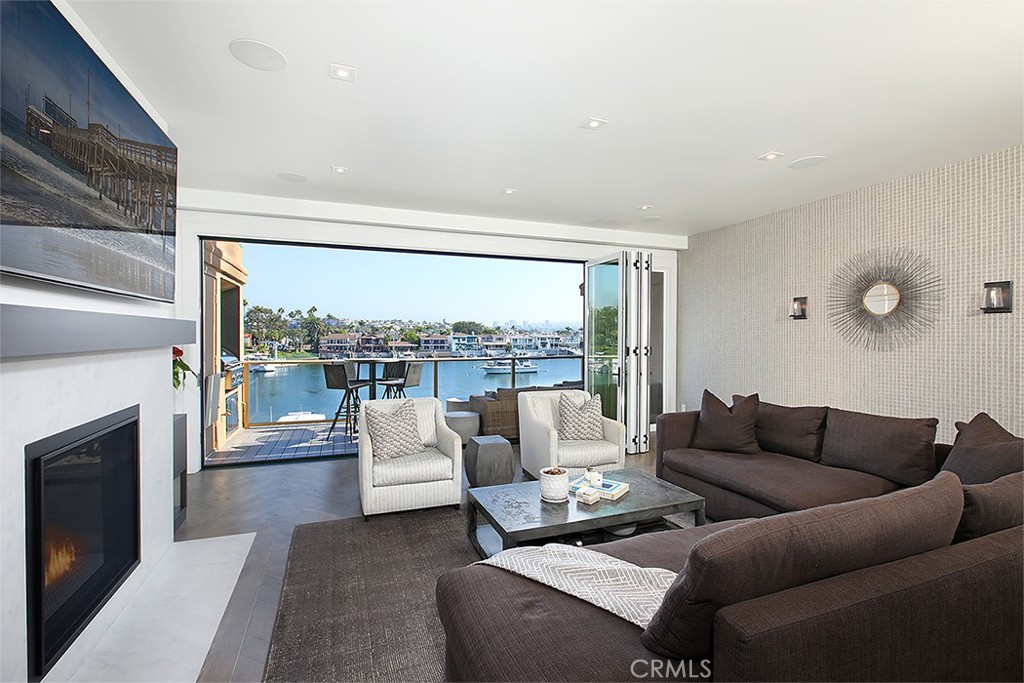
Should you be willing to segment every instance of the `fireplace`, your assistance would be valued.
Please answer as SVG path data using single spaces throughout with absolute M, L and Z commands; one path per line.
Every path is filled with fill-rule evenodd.
M 140 562 L 139 499 L 138 405 L 26 445 L 28 658 L 30 681 L 42 678 Z

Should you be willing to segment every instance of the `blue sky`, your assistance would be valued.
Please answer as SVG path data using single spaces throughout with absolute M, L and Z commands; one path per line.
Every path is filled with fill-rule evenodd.
M 305 311 L 315 304 L 321 317 L 331 313 L 340 318 L 373 319 L 404 319 L 436 321 L 474 320 L 488 325 L 509 320 L 582 325 L 582 299 L 578 291 L 583 278 L 583 264 L 369 251 L 244 243 L 243 263 L 249 275 L 244 294 L 250 305 Z

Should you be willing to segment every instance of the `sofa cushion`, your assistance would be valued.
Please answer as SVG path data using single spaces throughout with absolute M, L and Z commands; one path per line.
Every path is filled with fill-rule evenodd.
M 372 462 L 372 486 L 386 486 L 451 480 L 453 476 L 453 460 L 435 448 L 431 447 L 415 453 L 387 459 L 374 458 Z
M 1024 521 L 1024 473 L 1019 472 L 1001 477 L 993 482 L 963 486 L 964 509 L 953 543 L 969 540 L 1002 530 L 1021 525 Z
M 934 443 L 938 420 L 934 418 L 909 419 L 873 415 L 829 408 L 827 419 L 821 460 L 822 464 L 868 472 L 906 486 L 914 486 L 924 483 L 933 477 L 936 469 Z
M 1007 474 L 1024 470 L 1024 440 L 1011 434 L 985 413 L 980 413 L 968 423 L 956 422 L 958 434 L 952 448 L 941 469 L 953 472 L 959 476 L 963 484 L 979 484 L 991 482 Z
M 557 448 L 557 461 L 559 465 L 572 468 L 607 465 L 617 462 L 619 451 L 618 445 L 607 441 L 585 440 L 560 441 Z
M 645 646 L 660 654 L 672 657 L 699 657 L 710 653 L 714 615 L 719 608 L 866 567 L 886 563 L 949 545 L 964 509 L 960 482 L 953 474 L 941 473 L 932 482 L 877 498 L 837 504 L 750 521 L 713 534 L 696 543 L 685 566 L 665 596 L 664 601 L 641 637 Z
M 754 394 L 737 401 L 731 409 L 713 394 L 705 389 L 703 393 L 701 410 L 692 444 L 693 448 L 740 453 L 756 453 L 760 451 L 756 438 L 755 425 L 758 407 L 758 395 Z
M 756 439 L 761 450 L 799 457 L 816 462 L 820 460 L 828 407 L 788 407 L 760 401 L 755 425 L 756 431 Z M 743 397 L 738 395 L 733 395 L 734 404 Z
M 453 680 L 482 681 L 544 681 L 557 677 L 574 680 L 613 681 L 636 681 L 636 672 L 648 672 L 653 661 L 662 662 L 639 642 L 640 628 L 594 605 L 527 578 L 491 566 L 473 565 L 445 573 L 437 582 L 436 599 L 440 619 L 444 627 Z M 652 533 L 589 547 L 643 567 L 659 567 L 678 572 L 683 566 L 695 542 L 738 522 L 726 522 L 693 528 Z M 701 662 L 694 662 L 695 679 L 701 679 Z M 511 614 L 522 628 L 509 628 Z M 587 654 L 567 658 L 566 652 Z M 640 659 L 644 667 L 630 668 Z
M 539 681 L 562 680 L 597 681 L 637 681 L 636 672 L 647 672 L 656 667 L 663 671 L 670 662 L 654 655 L 641 644 L 639 627 L 588 602 L 527 578 L 488 565 L 471 565 L 447 572 L 438 579 L 436 593 L 438 614 L 444 629 L 444 639 L 436 645 L 446 649 L 448 671 L 434 674 L 439 679 L 462 681 Z M 695 671 L 694 680 L 707 680 L 710 672 L 695 660 L 684 669 Z
M 676 449 L 663 454 L 664 467 L 740 494 L 782 512 L 806 509 L 822 505 L 882 495 L 898 489 L 897 485 L 883 478 L 857 470 L 829 467 L 791 456 L 766 452 L 755 454 L 729 454 L 697 449 Z
M 644 567 L 656 567 L 678 572 L 682 570 L 694 545 L 711 534 L 736 525 L 749 520 L 730 520 L 689 528 L 643 534 L 615 541 L 589 546 L 589 549 L 607 554 L 618 559 Z

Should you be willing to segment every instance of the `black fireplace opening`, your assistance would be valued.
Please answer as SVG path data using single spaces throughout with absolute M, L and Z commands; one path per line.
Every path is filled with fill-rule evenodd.
M 28 657 L 30 680 L 40 680 L 136 567 L 140 561 L 138 405 L 26 445 Z

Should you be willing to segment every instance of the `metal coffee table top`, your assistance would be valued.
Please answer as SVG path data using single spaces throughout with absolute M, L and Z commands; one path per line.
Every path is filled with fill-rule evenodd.
M 517 542 L 591 530 L 615 525 L 648 520 L 688 510 L 702 510 L 704 501 L 702 497 L 637 469 L 625 469 L 605 472 L 606 479 L 629 483 L 630 491 L 616 501 L 603 500 L 591 505 L 578 503 L 573 493 L 567 503 L 549 503 L 541 500 L 539 482 L 535 481 L 468 489 L 470 506 L 480 513 L 505 540 Z

